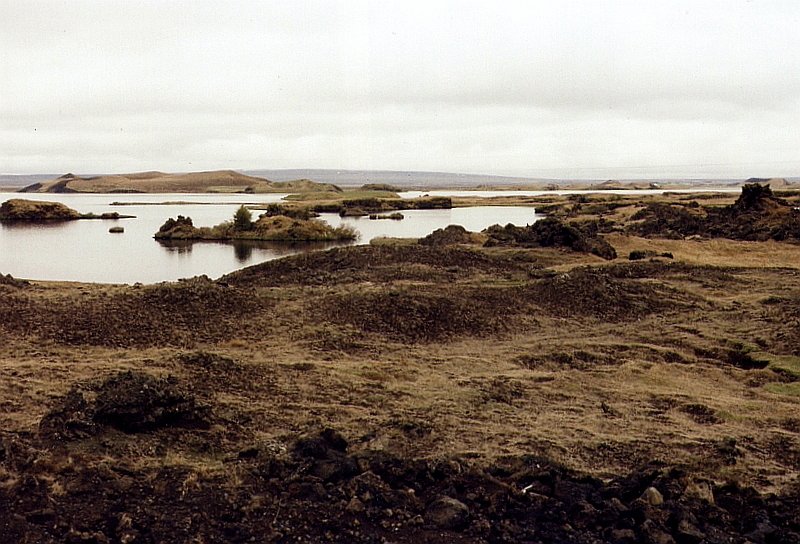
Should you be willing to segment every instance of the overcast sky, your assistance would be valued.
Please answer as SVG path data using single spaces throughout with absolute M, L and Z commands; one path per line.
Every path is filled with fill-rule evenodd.
M 422 170 L 552 177 L 606 178 L 800 175 L 800 1 L 547 1 L 495 2 L 384 1 L 190 2 L 0 0 L 0 173 L 178 171 L 218 169 L 303 168 Z

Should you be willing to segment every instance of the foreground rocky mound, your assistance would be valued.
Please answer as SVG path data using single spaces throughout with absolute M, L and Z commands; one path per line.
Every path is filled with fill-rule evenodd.
M 7 476 L 0 490 L 0 526 L 8 542 L 355 542 L 449 542 L 472 543 L 507 542 L 634 543 L 800 543 L 800 490 L 794 488 L 782 495 L 764 495 L 732 483 L 718 484 L 671 467 L 649 466 L 606 482 L 569 470 L 538 456 L 503 457 L 488 465 L 457 458 L 412 460 L 381 451 L 358 451 L 338 432 L 330 428 L 293 438 L 281 456 L 253 446 L 226 457 L 224 472 L 186 466 L 131 465 L 104 457 L 103 463 L 90 462 L 86 453 L 68 458 L 62 448 L 7 434 L 0 438 L 0 466 Z
M 733 205 L 720 208 L 699 206 L 696 202 L 688 204 L 673 204 L 653 203 L 646 206 L 632 217 L 633 223 L 628 227 L 629 231 L 642 236 L 674 238 L 681 238 L 694 235 L 752 241 L 778 240 L 800 241 L 800 210 L 786 200 L 776 197 L 769 186 L 756 183 L 743 185 L 741 194 Z
M 265 304 L 247 290 L 229 287 L 213 282 L 204 276 L 176 282 L 137 287 L 125 287 L 108 294 L 73 296 L 36 297 L 26 295 L 23 290 L 0 290 L 0 330 L 57 341 L 62 344 L 126 347 L 140 347 L 156 345 L 170 345 L 185 346 L 206 341 L 217 341 L 233 337 L 246 326 L 246 317 L 265 308 Z
M 458 338 L 500 336 L 512 332 L 518 333 L 535 326 L 536 317 L 547 316 L 589 322 L 598 320 L 618 323 L 637 320 L 653 314 L 665 315 L 671 312 L 690 311 L 704 308 L 708 305 L 698 297 L 677 291 L 658 281 L 649 281 L 643 277 L 624 277 L 620 271 L 606 267 L 584 267 L 566 273 L 533 277 L 520 284 L 488 286 L 448 285 L 418 285 L 378 289 L 371 287 L 325 296 L 309 305 L 309 312 L 319 321 L 354 327 L 360 332 L 403 343 L 413 344 L 450 341 Z
M 490 227 L 483 232 L 489 236 L 485 244 L 487 247 L 506 246 L 535 247 L 563 247 L 576 251 L 594 254 L 608 260 L 616 258 L 617 254 L 613 247 L 602 238 L 593 233 L 586 232 L 573 225 L 565 223 L 555 218 L 546 218 L 524 227 L 520 227 L 510 224 L 503 227 L 496 225 Z
M 435 281 L 448 281 L 479 273 L 497 274 L 502 276 L 525 275 L 539 266 L 522 258 L 488 253 L 483 251 L 460 247 L 423 246 L 415 245 L 377 245 L 334 248 L 326 251 L 304 253 L 266 262 L 239 270 L 223 277 L 221 281 L 232 285 L 247 286 L 328 285 L 368 281 L 387 282 L 402 280 Z
M 333 295 L 319 302 L 316 306 L 321 319 L 329 319 L 332 323 L 343 322 L 351 325 L 366 333 L 378 334 L 384 338 L 408 343 L 444 341 L 460 336 L 479 337 L 501 332 L 507 329 L 514 315 L 524 312 L 526 306 L 518 303 L 519 292 L 515 289 L 460 288 L 456 289 L 437 288 L 395 289 L 389 292 L 375 290 Z

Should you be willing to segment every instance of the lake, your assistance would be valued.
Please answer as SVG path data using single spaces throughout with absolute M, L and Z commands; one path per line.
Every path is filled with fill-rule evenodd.
M 28 279 L 113 283 L 153 283 L 204 274 L 214 278 L 243 267 L 292 254 L 347 244 L 294 244 L 259 242 L 224 243 L 216 242 L 159 243 L 152 236 L 168 217 L 190 216 L 196 226 L 213 226 L 231 218 L 240 204 L 260 204 L 280 201 L 286 194 L 34 194 L 0 193 L 0 203 L 12 198 L 21 198 L 61 202 L 82 213 L 100 213 L 112 211 L 136 216 L 135 219 L 105 220 L 85 220 L 36 225 L 0 224 L 0 273 Z M 362 235 L 357 243 L 367 243 L 375 237 L 420 237 L 451 224 L 459 224 L 472 231 L 479 231 L 493 224 L 530 224 L 538 219 L 531 207 L 486 206 L 445 210 L 403 210 L 405 219 L 400 221 L 359 218 L 341 218 L 336 214 L 323 214 L 320 218 L 335 226 L 344 223 L 352 225 Z M 124 226 L 125 233 L 115 234 L 107 232 L 111 226 Z M 116 200 L 131 204 L 124 206 L 111 206 Z M 153 205 L 165 202 L 173 204 Z

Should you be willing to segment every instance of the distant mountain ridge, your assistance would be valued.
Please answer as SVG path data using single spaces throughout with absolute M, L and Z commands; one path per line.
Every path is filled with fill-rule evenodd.
M 255 193 L 288 192 L 340 191 L 338 187 L 305 179 L 275 182 L 259 177 L 246 175 L 232 170 L 213 171 L 173 174 L 154 171 L 125 174 L 118 174 L 94 176 L 79 176 L 69 173 L 44 181 L 37 181 L 23 188 L 20 192 L 39 193 Z
M 562 184 L 568 181 L 546 178 L 513 177 L 509 176 L 419 171 L 320 169 L 260 169 L 258 170 L 242 170 L 249 175 L 264 177 L 277 181 L 305 178 L 324 183 L 330 183 L 342 186 L 360 186 L 366 184 L 381 184 L 392 185 L 404 188 L 424 188 L 428 189 L 462 187 L 478 187 L 482 185 L 505 186 L 518 186 L 538 184 Z
M 595 179 L 565 179 L 417 171 L 321 169 L 256 169 L 236 171 L 232 170 L 171 174 L 155 171 L 128 174 L 82 175 L 29 174 L 25 175 L 0 174 L 0 187 L 13 188 L 28 188 L 29 192 L 40 191 L 57 183 L 68 189 L 83 191 L 88 187 L 104 184 L 111 192 L 123 192 L 127 189 L 136 192 L 209 192 L 203 187 L 211 187 L 211 192 L 226 192 L 247 191 L 250 186 L 254 192 L 281 192 L 322 190 L 318 184 L 354 187 L 369 184 L 384 184 L 406 189 L 419 189 L 501 187 L 514 188 L 518 187 L 563 188 L 568 185 L 582 185 L 609 188 L 613 185 L 641 185 L 646 187 L 652 184 L 676 184 L 700 186 L 741 185 L 746 178 L 652 178 L 611 180 Z M 800 177 L 774 178 L 752 178 L 770 180 L 773 188 L 777 188 L 781 180 L 793 184 L 800 182 Z M 182 184 L 186 189 L 173 188 L 153 190 L 146 187 L 163 183 L 176 187 Z M 73 177 L 64 183 L 66 176 Z M 32 187 L 39 183 L 42 187 Z M 328 190 L 336 190 L 329 185 Z
M 545 178 L 531 177 L 420 171 L 321 169 L 257 169 L 259 170 L 242 170 L 249 175 L 259 176 L 274 180 L 305 178 L 346 187 L 368 184 L 386 184 L 408 189 L 467 188 L 473 189 L 481 187 L 518 187 L 561 188 L 578 185 L 585 186 L 604 186 L 609 189 L 612 184 L 627 188 L 634 186 L 646 188 L 652 184 L 669 185 L 693 185 L 702 186 L 740 185 L 745 181 L 745 177 L 733 178 L 647 178 L 601 179 Z M 800 177 L 788 177 L 783 179 L 791 183 L 800 182 Z M 764 178 L 774 180 L 780 178 Z

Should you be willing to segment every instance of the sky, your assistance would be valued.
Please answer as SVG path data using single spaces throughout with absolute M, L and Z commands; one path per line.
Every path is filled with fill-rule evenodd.
M 312 168 L 435 171 L 537 177 L 609 179 L 696 177 L 800 176 L 800 1 L 782 1 L 438 1 L 165 1 L 0 0 L 0 173 L 116 173 L 152 170 L 177 172 L 194 170 Z

